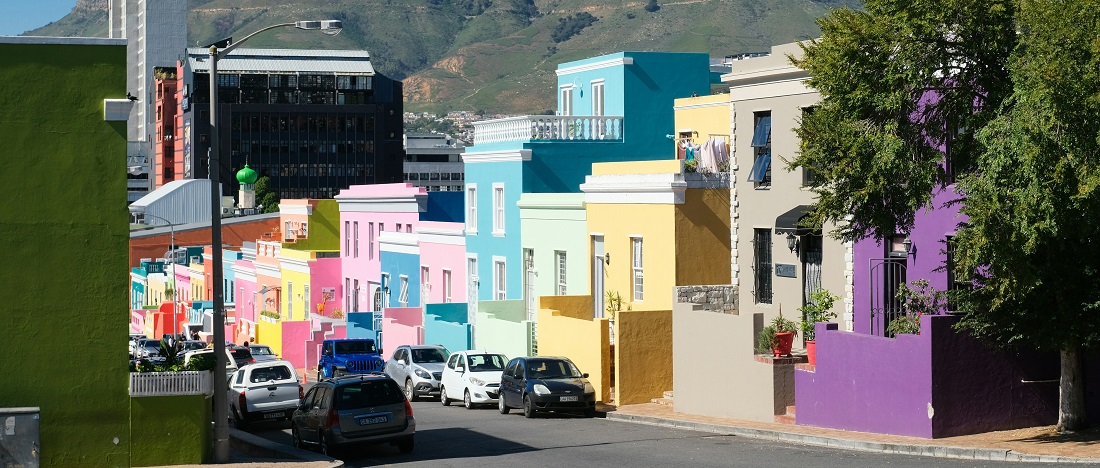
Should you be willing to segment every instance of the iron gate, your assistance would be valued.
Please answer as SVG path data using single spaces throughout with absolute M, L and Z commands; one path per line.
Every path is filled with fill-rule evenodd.
M 886 336 L 886 328 L 891 321 L 904 314 L 903 302 L 897 298 L 898 287 L 906 283 L 906 272 L 907 266 L 904 258 L 880 258 L 869 260 L 870 324 L 871 335 Z

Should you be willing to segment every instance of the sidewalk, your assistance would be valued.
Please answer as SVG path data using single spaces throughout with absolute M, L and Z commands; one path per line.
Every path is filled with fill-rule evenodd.
M 617 421 L 655 425 L 776 441 L 872 452 L 969 459 L 1063 463 L 1100 463 L 1100 431 L 1095 430 L 1069 435 L 1059 435 L 1049 426 L 934 439 L 857 432 L 784 424 L 755 422 L 675 413 L 670 405 L 649 403 L 608 408 L 607 419 Z
M 340 468 L 344 466 L 343 462 L 317 453 L 270 441 L 264 438 L 246 432 L 230 428 L 230 457 L 228 463 L 216 465 L 222 468 Z M 149 467 L 152 468 L 205 468 L 210 465 L 172 465 L 164 467 Z

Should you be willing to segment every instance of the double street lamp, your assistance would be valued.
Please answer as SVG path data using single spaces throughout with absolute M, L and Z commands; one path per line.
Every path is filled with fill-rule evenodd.
M 342 22 L 338 20 L 300 21 L 272 25 L 256 31 L 233 43 L 231 37 L 209 46 L 210 67 L 209 71 L 210 101 L 210 120 L 209 177 L 211 184 L 211 227 L 213 302 L 213 336 L 215 363 L 213 383 L 214 463 L 226 463 L 229 457 L 228 415 L 225 337 L 225 320 L 223 280 L 223 260 L 221 233 L 221 205 L 219 145 L 217 67 L 217 62 L 249 39 L 262 32 L 277 28 L 290 27 L 306 30 L 318 30 L 327 35 L 338 35 L 342 29 Z

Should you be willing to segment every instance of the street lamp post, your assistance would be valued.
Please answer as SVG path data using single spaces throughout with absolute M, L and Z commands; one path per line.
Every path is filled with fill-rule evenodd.
M 153 218 L 167 223 L 170 229 L 171 237 L 171 243 L 169 251 L 172 256 L 171 262 L 173 266 L 172 267 L 173 313 L 172 317 L 173 325 L 173 340 L 177 339 L 174 335 L 178 335 L 178 328 L 177 305 L 178 291 L 176 283 L 176 274 L 175 269 L 176 265 L 175 258 L 174 226 L 175 224 L 164 218 L 146 213 L 142 215 L 147 218 Z
M 219 145 L 217 67 L 218 60 L 222 58 L 249 39 L 262 32 L 276 28 L 287 27 L 309 30 L 318 30 L 329 35 L 337 35 L 342 29 L 342 22 L 338 20 L 326 20 L 322 21 L 301 21 L 272 25 L 256 31 L 235 42 L 230 38 L 209 46 L 210 67 L 209 71 L 210 89 L 210 121 L 209 178 L 211 182 L 211 228 L 213 300 L 213 335 L 215 363 L 213 386 L 214 456 L 215 463 L 224 463 L 228 461 L 229 449 L 226 369 L 224 293 L 222 289 L 223 275 L 221 229 L 221 206 Z M 219 51 L 219 45 L 224 46 Z

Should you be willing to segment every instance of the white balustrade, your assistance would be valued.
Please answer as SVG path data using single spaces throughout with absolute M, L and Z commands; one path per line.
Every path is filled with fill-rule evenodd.
M 183 371 L 181 372 L 170 372 L 130 373 L 129 392 L 130 396 L 158 396 L 212 394 L 211 371 Z
M 501 142 L 557 141 L 580 141 L 623 140 L 623 117 L 613 116 L 522 116 L 476 122 L 474 124 L 474 144 L 483 144 Z

